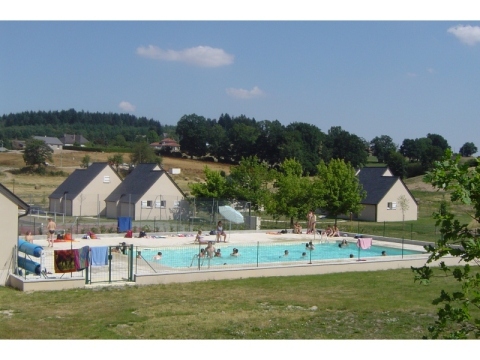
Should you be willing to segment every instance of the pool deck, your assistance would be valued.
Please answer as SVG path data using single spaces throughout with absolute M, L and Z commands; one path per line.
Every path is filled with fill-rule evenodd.
M 193 245 L 196 233 L 194 231 L 181 234 L 173 233 L 157 233 L 145 238 L 126 238 L 121 234 L 98 234 L 99 239 L 83 239 L 83 234 L 73 234 L 74 241 L 69 241 L 55 242 L 53 249 L 48 247 L 48 243 L 46 239 L 46 235 L 38 235 L 34 237 L 34 244 L 41 246 L 47 252 L 54 250 L 76 248 L 80 248 L 84 246 L 96 247 L 97 246 L 117 246 L 123 242 L 141 247 L 150 247 L 155 248 L 169 246 L 176 246 Z M 227 243 L 238 246 L 242 244 L 259 242 L 262 243 L 273 243 L 298 241 L 307 242 L 311 241 L 315 244 L 326 241 L 318 235 L 308 234 L 282 234 L 275 230 L 267 231 L 243 231 L 227 232 Z M 379 239 L 378 237 L 373 239 L 372 244 L 375 245 L 402 248 L 401 240 L 393 241 L 386 239 Z M 328 242 L 339 242 L 345 239 L 351 244 L 356 244 L 357 240 L 352 235 L 332 238 L 328 238 Z M 404 249 L 422 251 L 424 250 L 421 244 L 413 244 L 409 241 L 404 243 Z M 203 241 L 215 240 L 217 236 L 204 234 Z M 155 238 L 154 236 L 162 236 L 162 238 Z

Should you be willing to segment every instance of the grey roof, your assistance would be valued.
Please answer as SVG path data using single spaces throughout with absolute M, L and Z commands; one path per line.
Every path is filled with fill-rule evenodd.
M 2 184 L 0 182 L 0 194 L 2 194 L 8 199 L 19 207 L 25 210 L 29 210 L 29 205 L 26 203 Z
M 115 174 L 118 176 L 114 169 L 106 162 L 96 162 L 91 164 L 88 168 L 84 169 L 77 169 L 48 197 L 58 199 L 63 197 L 66 191 L 68 193 L 68 197 L 73 199 L 77 196 L 84 190 L 86 186 L 90 184 L 93 179 L 99 175 L 107 166 L 110 166 Z
M 63 144 L 57 137 L 37 136 L 33 136 L 34 139 L 40 140 L 44 141 L 47 145 L 63 145 Z
M 137 203 L 148 190 L 163 176 L 168 177 L 181 193 L 184 196 L 183 192 L 172 179 L 164 169 L 156 170 L 155 169 L 158 165 L 154 163 L 146 163 L 142 164 L 138 164 L 135 168 L 122 182 L 105 200 L 108 202 L 112 201 L 114 202 L 119 201 L 123 203 Z
M 81 135 L 64 134 L 63 137 L 60 138 L 60 141 L 64 144 L 72 144 L 76 143 L 76 142 L 80 144 L 84 144 L 88 143 L 88 140 Z
M 378 204 L 385 196 L 393 186 L 400 178 L 395 176 L 383 176 L 388 169 L 389 168 L 383 167 L 364 167 L 359 171 L 358 176 L 360 184 L 362 185 L 367 194 L 366 198 L 360 204 Z

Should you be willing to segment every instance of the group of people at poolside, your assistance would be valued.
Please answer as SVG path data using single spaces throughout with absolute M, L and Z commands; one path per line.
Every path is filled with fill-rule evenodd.
M 216 232 L 215 230 L 216 238 L 216 242 L 221 242 L 220 240 L 223 235 L 223 242 L 226 242 L 227 233 L 223 230 L 222 220 L 217 223 Z M 193 242 L 203 243 L 205 242 L 202 235 L 202 230 L 199 230 L 195 238 L 195 241 Z
M 312 209 L 308 214 L 307 217 L 307 234 L 315 234 L 316 230 L 316 216 Z M 326 229 L 320 232 L 322 236 L 324 235 L 327 237 L 339 237 L 340 233 L 339 229 L 335 224 L 332 228 L 329 224 Z M 298 220 L 296 223 L 295 221 L 293 233 L 298 234 L 302 234 L 302 227 L 299 223 Z

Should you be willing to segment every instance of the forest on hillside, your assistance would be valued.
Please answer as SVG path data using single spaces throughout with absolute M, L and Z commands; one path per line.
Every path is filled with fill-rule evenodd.
M 222 113 L 218 119 L 211 119 L 195 114 L 183 115 L 175 125 L 162 126 L 159 120 L 140 118 L 127 114 L 101 113 L 92 113 L 71 109 L 64 111 L 48 111 L 26 112 L 4 115 L 0 119 L 0 139 L 8 149 L 12 139 L 26 140 L 33 136 L 46 136 L 61 137 L 65 134 L 80 134 L 89 140 L 92 147 L 130 147 L 139 140 L 149 142 L 160 141 L 165 133 L 179 142 L 182 154 L 189 157 L 215 160 L 226 163 L 237 164 L 244 158 L 254 157 L 272 167 L 277 167 L 286 159 L 296 159 L 302 166 L 304 174 L 316 175 L 317 167 L 322 160 L 327 164 L 333 159 L 342 159 L 357 169 L 366 165 L 370 155 L 375 156 L 380 164 L 387 164 L 394 174 L 404 178 L 423 174 L 432 166 L 433 162 L 440 159 L 450 144 L 440 135 L 428 133 L 425 137 L 413 139 L 405 139 L 401 145 L 395 144 L 389 135 L 381 135 L 369 140 L 362 138 L 343 129 L 339 126 L 334 126 L 324 132 L 315 125 L 299 122 L 283 125 L 277 120 L 257 120 L 244 115 L 234 116 Z M 477 151 L 473 143 L 467 143 L 459 150 L 464 156 Z M 169 149 L 164 149 L 164 154 L 169 154 Z
M 7 141 L 14 139 L 21 140 L 25 140 L 33 136 L 40 136 L 61 137 L 65 134 L 80 134 L 94 144 L 107 145 L 120 135 L 128 142 L 135 140 L 137 136 L 147 135 L 149 131 L 153 131 L 158 134 L 163 134 L 163 128 L 159 121 L 142 117 L 138 118 L 132 115 L 127 114 L 78 112 L 73 109 L 64 111 L 51 111 L 23 112 L 15 114 L 3 115 L 0 119 L 0 139 Z

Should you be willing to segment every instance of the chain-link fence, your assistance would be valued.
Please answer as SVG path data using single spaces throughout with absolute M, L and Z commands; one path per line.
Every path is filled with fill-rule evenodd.
M 89 258 L 89 267 L 79 270 L 75 270 L 75 263 L 64 265 L 65 258 L 73 259 L 75 254 L 86 247 L 67 249 L 43 251 L 41 258 L 32 258 L 28 255 L 19 252 L 20 257 L 34 261 L 38 261 L 39 271 L 27 270 L 19 263 L 16 273 L 27 279 L 45 278 L 50 279 L 85 278 L 86 284 L 134 281 L 134 275 L 159 274 L 193 272 L 211 270 L 227 270 L 262 267 L 284 267 L 318 263 L 323 262 L 347 262 L 362 258 L 383 257 L 382 252 L 386 252 L 389 257 L 396 256 L 400 257 L 417 256 L 423 252 L 405 249 L 403 245 L 394 247 L 372 246 L 368 249 L 362 250 L 356 246 L 356 241 L 347 242 L 347 245 L 339 246 L 341 239 L 329 239 L 318 237 L 308 243 L 300 241 L 283 241 L 279 243 L 272 243 L 252 242 L 239 245 L 211 241 L 207 244 L 195 244 L 179 246 L 148 247 L 144 246 L 134 246 L 123 242 L 112 246 L 87 247 Z M 63 267 L 68 270 L 58 270 Z

